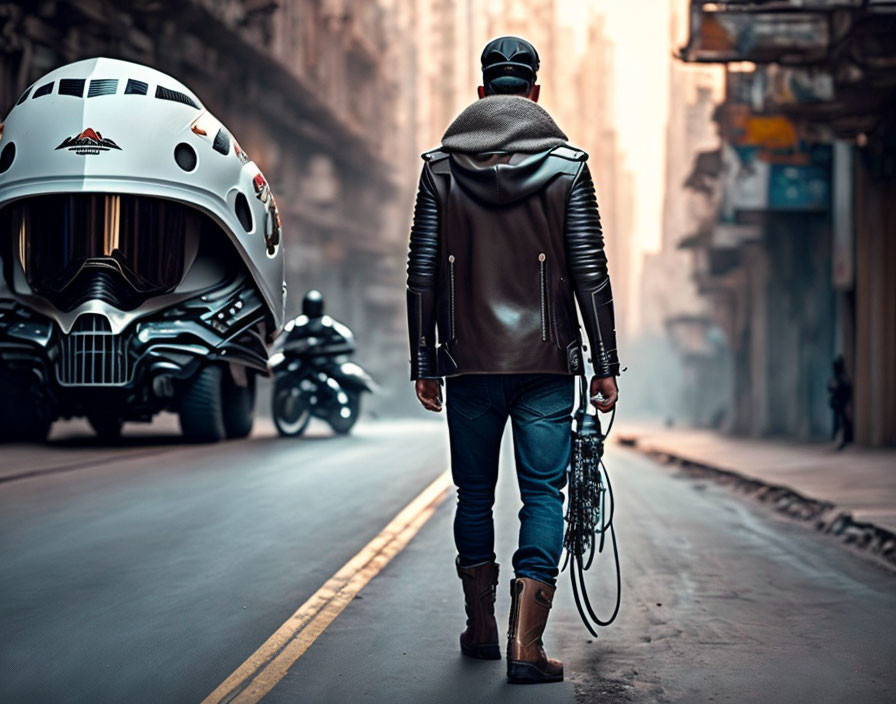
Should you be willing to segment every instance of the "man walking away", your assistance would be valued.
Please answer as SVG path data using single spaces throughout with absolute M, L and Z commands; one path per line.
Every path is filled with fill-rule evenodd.
M 453 478 L 459 495 L 453 532 L 458 554 L 456 562 L 466 601 L 467 627 L 460 637 L 461 652 L 473 658 L 501 659 L 494 609 L 498 570 L 494 550 L 493 507 L 501 440 L 508 417 L 512 423 L 515 458 L 521 497 L 519 544 L 513 558 L 512 602 L 508 633 L 507 670 L 510 683 L 535 683 L 563 680 L 563 663 L 546 657 L 541 640 L 554 594 L 563 537 L 562 493 L 568 465 L 575 376 L 586 373 L 575 303 L 580 307 L 589 342 L 594 374 L 591 383 L 592 402 L 605 413 L 616 405 L 618 368 L 612 298 L 594 188 L 584 152 L 568 145 L 566 136 L 537 102 L 539 58 L 532 44 L 515 36 L 491 40 L 482 53 L 483 85 L 479 87 L 480 99 L 463 111 L 444 133 L 441 148 L 425 154 L 410 238 L 407 297 L 412 379 L 420 402 L 432 412 L 442 410 L 441 378 L 446 376 L 447 410 Z
M 842 450 L 845 446 L 853 441 L 853 425 L 849 413 L 849 407 L 852 397 L 852 386 L 846 372 L 845 361 L 842 355 L 837 355 L 832 364 L 833 374 L 828 383 L 829 405 L 833 413 L 832 439 L 836 441 L 839 434 L 838 449 Z

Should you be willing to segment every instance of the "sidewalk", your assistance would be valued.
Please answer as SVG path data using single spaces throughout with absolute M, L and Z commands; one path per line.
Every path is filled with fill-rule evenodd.
M 728 437 L 714 431 L 633 424 L 618 427 L 613 432 L 616 442 L 633 447 L 654 457 L 679 464 L 688 470 L 710 474 L 716 479 L 731 484 L 780 510 L 800 519 L 813 521 L 818 529 L 841 536 L 847 542 L 868 550 L 896 565 L 896 450 L 853 447 L 838 451 L 830 444 Z

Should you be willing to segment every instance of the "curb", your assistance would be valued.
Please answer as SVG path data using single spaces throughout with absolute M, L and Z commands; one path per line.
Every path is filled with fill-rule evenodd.
M 776 511 L 803 522 L 811 522 L 818 531 L 838 538 L 849 547 L 860 550 L 882 562 L 888 569 L 896 569 L 896 533 L 875 524 L 854 520 L 850 511 L 841 508 L 832 503 L 811 498 L 787 486 L 769 483 L 737 472 L 690 459 L 682 455 L 655 448 L 641 446 L 636 435 L 618 435 L 617 440 L 619 445 L 634 449 L 662 463 L 680 467 L 688 476 L 710 479 L 719 484 L 730 487 L 763 503 Z

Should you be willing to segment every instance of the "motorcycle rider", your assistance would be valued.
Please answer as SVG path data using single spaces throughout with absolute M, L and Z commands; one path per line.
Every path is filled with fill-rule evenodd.
M 459 644 L 464 655 L 500 660 L 494 605 L 498 573 L 494 550 L 493 506 L 501 438 L 509 416 L 512 422 L 517 471 L 523 503 L 518 549 L 513 557 L 512 603 L 508 636 L 508 680 L 517 684 L 562 681 L 563 663 L 546 657 L 541 640 L 553 598 L 563 538 L 562 492 L 569 455 L 575 376 L 585 373 L 574 299 L 578 301 L 589 340 L 594 373 L 591 385 L 592 402 L 605 413 L 616 405 L 618 369 L 611 290 L 594 188 L 584 152 L 571 146 L 548 113 L 537 104 L 539 57 L 532 44 L 515 36 L 491 40 L 482 53 L 483 84 L 478 90 L 480 99 L 463 111 L 444 134 L 441 148 L 425 153 L 409 246 L 407 297 L 412 379 L 421 404 L 432 412 L 442 410 L 441 377 L 447 377 L 447 409 L 453 479 L 459 490 L 454 528 L 457 572 L 462 581 L 468 619 Z
M 324 353 L 337 353 L 335 346 L 346 346 L 346 353 L 354 350 L 354 335 L 348 327 L 324 314 L 324 296 L 318 289 L 310 289 L 303 298 L 302 305 L 302 314 L 286 327 L 287 339 L 284 347 L 285 351 L 290 348 L 290 344 L 309 337 L 320 337 L 319 347 L 325 347 Z
M 337 434 L 347 434 L 359 418 L 362 393 L 375 391 L 377 385 L 364 369 L 349 359 L 355 350 L 354 336 L 349 328 L 324 313 L 324 299 L 320 291 L 313 289 L 307 292 L 303 300 L 302 315 L 288 322 L 278 343 L 279 352 L 272 357 L 270 363 L 275 379 L 272 407 L 274 423 L 282 436 L 298 436 L 304 432 L 312 415 L 325 420 Z

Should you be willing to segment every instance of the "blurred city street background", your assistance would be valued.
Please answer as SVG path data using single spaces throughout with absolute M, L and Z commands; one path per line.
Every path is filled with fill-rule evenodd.
M 58 421 L 46 445 L 0 444 L 0 702 L 250 702 L 251 688 L 211 694 L 448 467 L 445 421 L 421 410 L 408 379 L 404 273 L 411 213 L 423 151 L 436 147 L 450 120 L 476 97 L 481 46 L 496 35 L 517 34 L 533 42 L 541 57 L 541 102 L 574 143 L 590 153 L 613 284 L 622 367 L 619 407 L 606 461 L 616 487 L 623 581 L 619 621 L 592 640 L 579 622 L 564 575 L 545 644 L 567 662 L 566 683 L 534 689 L 507 687 L 501 664 L 465 662 L 455 648 L 463 622 L 462 592 L 453 568 L 450 492 L 440 495 L 418 532 L 269 685 L 264 701 L 896 702 L 896 313 L 896 0 L 591 0 L 76 0 L 0 2 L 0 109 L 4 116 L 31 82 L 57 66 L 102 55 L 148 64 L 181 80 L 224 122 L 268 178 L 279 204 L 285 241 L 288 318 L 298 315 L 305 290 L 321 289 L 328 313 L 353 329 L 358 359 L 380 385 L 351 436 L 337 437 L 316 420 L 303 438 L 278 438 L 270 419 L 269 385 L 261 387 L 252 437 L 207 446 L 183 444 L 174 415 L 161 414 L 152 425 L 127 424 L 120 442 L 102 443 L 83 420 Z M 496 517 L 502 572 L 497 612 L 504 618 L 519 500 L 509 452 L 505 451 Z M 602 607 L 610 602 L 612 567 L 589 577 Z M 832 399 L 840 414 L 840 431 L 834 437 Z

